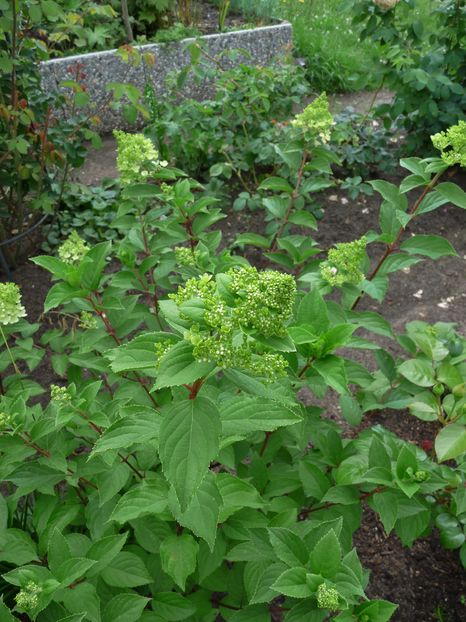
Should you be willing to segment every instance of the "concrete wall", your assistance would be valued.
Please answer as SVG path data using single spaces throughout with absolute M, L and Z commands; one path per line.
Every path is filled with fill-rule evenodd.
M 102 122 L 101 130 L 105 132 L 129 126 L 118 111 L 112 110 L 109 105 L 109 95 L 105 85 L 114 82 L 131 84 L 142 90 L 147 80 L 151 81 L 157 94 L 163 93 L 165 89 L 165 79 L 169 73 L 186 67 L 190 62 L 190 55 L 186 47 L 196 39 L 185 39 L 178 42 L 163 44 L 150 44 L 138 47 L 140 53 L 152 53 L 156 62 L 151 66 L 144 62 L 138 67 L 134 67 L 122 61 L 114 50 L 79 55 L 51 60 L 40 64 L 44 88 L 51 91 L 57 90 L 63 81 L 72 79 L 78 64 L 86 77 L 83 80 L 97 114 Z M 248 53 L 240 60 L 249 64 L 269 64 L 276 57 L 284 54 L 290 49 L 292 41 L 292 29 L 289 23 L 284 22 L 275 25 L 200 37 L 206 44 L 210 54 L 214 56 L 225 50 L 242 49 Z M 188 80 L 183 92 L 183 96 L 201 99 L 208 93 L 208 87 L 195 84 L 192 80 Z

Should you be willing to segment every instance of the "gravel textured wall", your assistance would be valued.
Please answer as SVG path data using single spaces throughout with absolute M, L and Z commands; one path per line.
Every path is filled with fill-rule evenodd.
M 41 68 L 43 84 L 47 90 L 58 90 L 60 83 L 73 76 L 78 64 L 85 75 L 84 81 L 96 112 L 102 121 L 102 130 L 107 132 L 113 129 L 126 127 L 127 123 L 118 112 L 109 107 L 109 95 L 106 87 L 109 83 L 116 82 L 131 84 L 142 90 L 147 79 L 152 82 L 158 95 L 164 91 L 165 79 L 170 72 L 181 69 L 190 63 L 190 56 L 186 46 L 195 39 L 186 39 L 179 42 L 164 44 L 150 44 L 138 47 L 141 53 L 151 52 L 155 59 L 154 65 L 142 64 L 138 67 L 133 67 L 121 60 L 114 50 L 86 54 L 56 59 L 42 63 Z M 214 56 L 225 50 L 242 49 L 248 53 L 240 60 L 253 64 L 270 64 L 274 58 L 286 53 L 292 42 L 292 32 L 290 23 L 284 23 L 258 28 L 204 36 L 202 40 L 206 43 L 210 54 Z M 183 96 L 199 99 L 208 92 L 208 84 L 200 87 L 189 80 L 184 88 Z

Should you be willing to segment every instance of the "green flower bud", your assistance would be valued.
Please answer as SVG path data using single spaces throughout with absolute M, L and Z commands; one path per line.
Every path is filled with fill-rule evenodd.
M 443 384 L 439 383 L 433 387 L 433 393 L 438 396 L 440 396 L 444 394 L 445 388 Z
M 466 121 L 462 120 L 457 124 L 452 126 L 445 131 L 438 133 L 430 137 L 435 148 L 441 151 L 441 157 L 444 162 L 450 166 L 458 164 L 462 167 L 466 167 Z
M 58 249 L 58 255 L 60 260 L 70 265 L 79 264 L 90 249 L 90 247 L 80 237 L 74 230 L 67 239 Z
M 429 478 L 429 473 L 426 473 L 428 472 L 421 470 L 419 470 L 414 473 L 413 478 L 416 482 L 421 483 L 425 481 Z
M 61 387 L 57 385 L 52 384 L 50 387 L 51 401 L 59 405 L 65 405 L 70 403 L 72 398 L 70 391 L 67 387 Z
M 198 250 L 194 250 L 194 251 L 187 247 L 177 247 L 174 249 L 175 253 L 175 257 L 178 264 L 182 266 L 195 266 L 200 254 Z
M 364 258 L 367 241 L 365 237 L 349 243 L 337 243 L 335 248 L 329 251 L 327 261 L 323 262 L 321 266 L 321 277 L 331 285 L 336 286 L 340 286 L 347 282 L 356 285 L 363 281 L 364 275 L 361 269 L 361 264 Z
M 79 319 L 79 326 L 84 329 L 94 329 L 98 327 L 97 319 L 91 312 L 85 311 L 81 311 Z
M 327 96 L 324 92 L 316 98 L 299 114 L 298 113 L 292 123 L 293 127 L 301 128 L 307 140 L 308 139 L 320 139 L 324 144 L 330 140 L 330 129 L 334 122 L 333 118 L 329 110 L 329 106 Z
M 18 608 L 24 611 L 32 611 L 38 606 L 39 602 L 39 596 L 42 590 L 42 589 L 39 585 L 32 581 L 31 581 L 26 584 L 27 585 L 17 593 L 15 597 L 16 604 Z
M 19 321 L 20 318 L 26 316 L 26 312 L 21 303 L 21 293 L 17 284 L 8 282 L 6 283 L 0 283 L 0 324 L 3 325 L 14 324 Z
M 11 428 L 13 424 L 13 417 L 9 414 L 2 411 L 0 411 L 0 432 L 5 431 Z
M 328 609 L 331 611 L 337 611 L 339 608 L 339 593 L 336 589 L 332 587 L 328 587 L 325 583 L 319 585 L 317 592 L 317 603 L 318 607 L 324 609 Z
M 455 385 L 452 390 L 453 395 L 457 398 L 461 398 L 466 396 L 466 383 L 462 383 L 462 384 Z
M 121 131 L 115 130 L 113 134 L 117 140 L 117 167 L 120 174 L 120 183 L 123 185 L 139 182 L 144 182 L 148 177 L 151 170 L 155 170 L 167 166 L 167 162 L 159 160 L 159 153 L 155 148 L 151 140 L 140 133 L 135 134 L 131 134 Z
M 229 270 L 219 290 L 216 283 L 209 274 L 188 280 L 184 287 L 180 287 L 177 293 L 169 295 L 181 309 L 180 314 L 185 319 L 189 319 L 187 315 L 183 315 L 182 304 L 194 298 L 202 300 L 203 314 L 202 328 L 193 324 L 183 337 L 194 346 L 193 353 L 196 359 L 204 362 L 213 361 L 218 367 L 245 369 L 272 380 L 277 376 L 283 375 L 287 365 L 286 359 L 279 354 L 264 352 L 264 348 L 254 335 L 265 337 L 282 336 L 286 334 L 285 323 L 292 314 L 296 291 L 296 285 L 292 276 L 275 271 L 258 272 L 254 267 Z

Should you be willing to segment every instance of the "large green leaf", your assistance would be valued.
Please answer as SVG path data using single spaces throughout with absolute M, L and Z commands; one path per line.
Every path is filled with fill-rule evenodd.
M 152 579 L 142 559 L 134 553 L 127 551 L 121 551 L 101 572 L 102 579 L 109 585 L 113 587 L 124 588 L 129 588 L 136 587 L 150 583 Z
M 436 191 L 456 206 L 466 209 L 466 193 L 458 185 L 451 182 L 443 182 L 437 186 Z
M 160 556 L 163 569 L 183 591 L 185 589 L 186 579 L 195 571 L 197 562 L 197 557 L 199 546 L 195 539 L 187 533 L 177 535 L 171 535 L 162 542 L 160 548 Z
M 426 256 L 432 259 L 436 259 L 445 256 L 456 256 L 457 254 L 453 247 L 447 239 L 436 235 L 422 235 L 418 234 L 406 240 L 400 245 L 400 249 L 412 254 L 417 254 Z
M 274 527 L 269 530 L 270 541 L 276 554 L 279 559 L 291 567 L 303 565 L 308 561 L 309 555 L 304 542 L 301 538 L 292 531 L 288 529 L 279 527 Z
M 105 353 L 105 355 L 111 362 L 111 368 L 116 373 L 121 373 L 136 370 L 144 370 L 146 375 L 156 377 L 156 361 L 155 344 L 162 341 L 176 341 L 176 337 L 168 333 L 160 332 L 146 333 L 138 336 L 130 342 L 122 345 Z
M 126 593 L 118 594 L 111 599 L 106 605 L 102 613 L 102 622 L 137 622 L 150 599 L 140 596 L 133 592 L 131 593 Z
M 447 460 L 454 459 L 466 452 L 466 426 L 458 423 L 454 423 L 444 427 L 437 436 L 435 440 L 435 448 L 438 460 L 442 462 Z
M 196 605 L 180 594 L 173 592 L 161 592 L 154 594 L 152 602 L 154 610 L 165 620 L 171 622 L 175 622 L 187 619 L 195 613 L 196 609 Z
M 160 416 L 158 412 L 149 408 L 141 407 L 135 409 L 135 412 L 120 419 L 111 425 L 95 443 L 93 451 L 91 455 L 104 452 L 111 449 L 114 450 L 128 447 L 135 443 L 143 443 L 158 438 L 160 425 Z
M 215 366 L 213 363 L 206 363 L 197 361 L 193 355 L 193 347 L 188 341 L 181 341 L 172 347 L 162 358 L 159 366 L 157 379 L 155 385 L 155 389 L 160 389 L 165 387 L 178 386 L 192 383 L 211 372 Z
M 212 401 L 202 396 L 198 396 L 194 399 L 175 402 L 167 409 L 162 422 L 160 432 L 160 456 L 165 476 L 176 492 L 182 511 L 186 510 L 194 494 L 201 484 L 208 470 L 210 463 L 218 453 L 221 424 L 218 409 Z
M 231 399 L 220 404 L 220 416 L 222 424 L 222 431 L 225 436 L 234 435 L 242 435 L 258 431 L 272 431 L 280 427 L 293 425 L 300 422 L 302 418 L 296 410 L 274 401 L 259 397 L 251 398 L 241 396 Z
M 427 361 L 420 359 L 411 359 L 402 363 L 398 368 L 398 370 L 406 379 L 415 384 L 422 387 L 429 387 L 434 385 L 436 381 L 434 371 L 432 365 Z
M 310 560 L 311 568 L 315 574 L 320 574 L 325 577 L 331 578 L 335 576 L 341 565 L 341 545 L 335 532 L 332 528 L 317 542 L 311 553 Z
M 166 484 L 161 480 L 157 482 L 153 481 L 145 482 L 135 485 L 120 498 L 112 513 L 110 519 L 122 523 L 150 514 L 163 512 L 166 508 L 167 504 L 168 490 Z
M 176 494 L 170 495 L 170 503 L 171 509 L 178 523 L 189 529 L 196 535 L 206 541 L 212 551 L 213 551 L 217 534 L 217 524 L 219 520 L 220 509 L 222 504 L 222 498 L 216 484 L 216 479 L 213 473 L 209 472 L 195 493 L 187 509 L 182 513 Z

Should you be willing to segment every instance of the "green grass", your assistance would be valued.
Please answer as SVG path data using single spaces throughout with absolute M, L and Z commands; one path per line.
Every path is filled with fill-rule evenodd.
M 362 41 L 357 30 L 351 23 L 351 10 L 344 0 L 264 0 L 232 0 L 232 7 L 246 14 L 254 14 L 264 18 L 285 18 L 292 22 L 296 55 L 305 59 L 310 83 L 316 91 L 323 90 L 330 92 L 344 92 L 358 90 L 362 88 L 376 88 L 380 81 L 377 70 L 379 62 L 379 55 L 377 46 L 369 40 Z M 421 20 L 426 31 L 432 30 L 435 26 L 432 16 L 432 7 L 440 0 L 417 0 L 415 9 L 406 8 L 404 12 L 407 21 Z

